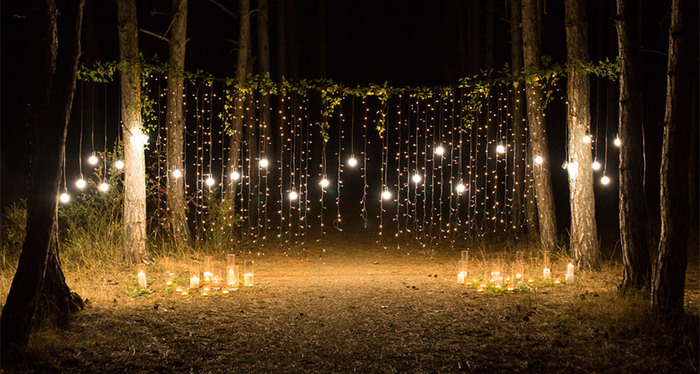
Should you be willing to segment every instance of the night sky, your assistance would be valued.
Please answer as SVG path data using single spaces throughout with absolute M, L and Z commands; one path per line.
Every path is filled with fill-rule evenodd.
M 494 41 L 493 66 L 485 66 L 486 1 L 465 1 L 346 0 L 328 1 L 311 0 L 298 2 L 295 6 L 296 17 L 285 18 L 288 27 L 293 20 L 297 34 L 297 50 L 288 50 L 288 59 L 297 58 L 300 78 L 324 77 L 350 85 L 387 82 L 391 85 L 452 85 L 460 77 L 473 73 L 473 64 L 498 70 L 510 60 L 509 27 L 508 23 L 509 5 L 506 1 L 495 0 Z M 2 77 L 1 178 L 0 202 L 3 208 L 16 199 L 26 196 L 29 165 L 27 127 L 25 117 L 26 95 L 32 88 L 25 85 L 27 21 L 23 2 L 3 1 L 2 6 Z M 653 217 L 658 214 L 658 178 L 664 105 L 669 15 L 669 1 L 645 1 L 643 35 L 645 121 L 647 176 L 647 201 Z M 237 21 L 212 3 L 204 0 L 190 0 L 189 7 L 186 70 L 200 69 L 221 77 L 234 75 L 236 55 Z M 85 12 L 83 35 L 83 62 L 116 60 L 118 55 L 115 1 L 88 0 Z M 617 51 L 614 23 L 614 2 L 607 0 L 589 1 L 590 54 L 592 59 L 615 58 Z M 566 58 L 563 1 L 546 1 L 542 53 L 563 64 Z M 610 138 L 615 137 L 617 118 L 617 85 L 593 79 L 591 104 L 594 119 L 608 117 Z M 560 101 L 548 108 L 547 116 L 551 156 L 554 161 L 564 159 L 565 141 L 565 107 Z M 140 28 L 164 35 L 169 21 L 167 16 L 156 13 L 169 11 L 170 1 L 138 1 Z M 617 222 L 617 193 L 614 185 L 604 190 L 597 186 L 598 220 Z M 566 225 L 568 206 L 565 172 L 553 162 L 553 179 L 560 226 Z M 145 56 L 167 61 L 167 43 L 148 35 L 140 34 L 140 49 Z M 271 56 L 273 78 L 280 76 L 276 61 L 278 32 L 276 2 L 271 0 L 270 18 Z M 69 127 L 68 152 L 75 154 L 78 134 L 76 124 L 73 120 Z M 480 20 L 478 36 L 469 32 L 469 19 Z M 228 9 L 237 10 L 238 2 L 230 0 L 220 0 Z M 256 47 L 256 21 L 252 15 L 254 55 Z M 472 54 L 475 38 L 479 38 L 480 54 Z M 108 111 L 116 114 L 118 102 L 109 103 Z M 110 126 L 109 139 L 113 142 L 117 126 Z M 611 153 L 608 166 L 616 164 L 617 153 Z M 325 67 L 320 60 L 321 50 L 325 50 Z M 74 119 L 80 106 L 74 101 Z M 103 137 L 99 125 L 95 137 Z M 99 123 L 104 113 L 95 113 Z M 613 165 L 608 174 L 617 175 Z M 116 91 L 106 94 L 116 99 Z M 478 17 L 469 16 L 477 9 Z

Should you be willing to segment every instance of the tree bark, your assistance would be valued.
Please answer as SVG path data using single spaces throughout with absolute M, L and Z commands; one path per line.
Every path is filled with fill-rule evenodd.
M 32 2 L 30 20 L 34 24 L 32 36 L 36 48 L 29 79 L 34 79 L 34 94 L 30 99 L 31 113 L 29 120 L 31 125 L 32 155 L 30 186 L 27 208 L 26 234 L 17 269 L 0 318 L 0 340 L 2 364 L 5 368 L 23 357 L 32 325 L 46 320 L 65 321 L 70 313 L 83 308 L 83 302 L 77 294 L 72 293 L 65 282 L 58 255 L 58 226 L 57 217 L 58 197 L 67 127 L 70 117 L 80 50 L 80 40 L 84 0 L 71 1 L 69 7 L 61 12 L 61 29 L 57 26 L 58 10 L 54 0 Z
M 698 126 L 688 120 L 692 115 L 692 107 L 697 104 L 687 99 L 692 96 L 693 83 L 697 80 L 698 42 L 698 31 L 697 24 L 698 4 L 696 0 L 672 0 L 669 45 L 666 104 L 664 123 L 664 136 L 661 169 L 661 231 L 658 256 L 653 280 L 652 297 L 652 309 L 662 321 L 671 326 L 683 317 L 685 281 L 688 245 L 688 153 L 690 142 L 691 126 Z
M 620 236 L 623 259 L 623 279 L 619 290 L 624 293 L 631 290 L 649 290 L 651 274 L 651 249 L 648 224 L 648 213 L 644 204 L 643 133 L 643 116 L 641 60 L 641 37 L 640 33 L 641 13 L 641 2 L 634 0 L 617 0 L 617 19 L 616 23 L 620 61 L 619 128 L 618 135 L 622 143 L 619 152 L 619 208 Z
M 169 70 L 166 101 L 167 109 L 166 114 L 167 142 L 167 209 L 174 243 L 177 248 L 189 247 L 191 242 L 190 231 L 187 222 L 185 191 L 185 176 L 184 171 L 185 167 L 183 158 L 185 129 L 183 95 L 185 52 L 186 48 L 187 10 L 187 0 L 172 0 L 172 7 L 173 17 L 168 44 L 169 50 Z M 176 178 L 172 173 L 176 170 L 182 175 Z
M 589 62 L 588 43 L 588 25 L 586 11 L 587 3 L 576 0 L 565 0 L 565 22 L 566 26 L 568 82 L 567 86 L 568 106 L 568 157 L 569 193 L 571 212 L 570 248 L 577 267 L 590 270 L 598 269 L 600 260 L 595 213 L 595 201 L 592 162 L 591 142 L 583 142 L 585 136 L 590 136 L 590 76 L 580 68 L 582 64 Z
M 542 157 L 543 162 L 533 168 L 540 233 L 540 241 L 544 251 L 552 251 L 557 243 L 557 236 L 556 215 L 551 180 L 546 130 L 543 107 L 543 95 L 542 88 L 537 84 L 530 83 L 526 84 L 527 111 L 529 130 L 529 143 L 532 154 Z M 539 33 L 540 28 L 536 0 L 522 0 L 522 21 L 524 65 L 541 68 L 541 57 Z
M 141 80 L 140 63 L 138 51 L 138 31 L 135 0 L 117 0 L 118 29 L 120 60 L 122 67 L 120 73 L 121 99 L 121 107 L 123 126 L 124 152 L 124 221 L 123 236 L 124 240 L 123 255 L 125 261 L 133 263 L 142 263 L 146 252 L 146 188 L 144 143 L 141 113 Z
M 243 127 L 243 118 L 245 106 L 245 94 L 236 93 L 229 151 L 229 163 L 227 167 L 228 173 L 228 180 L 226 190 L 229 201 L 235 198 L 237 182 L 231 176 L 234 171 L 241 173 L 240 153 L 241 147 Z M 246 79 L 250 49 L 250 0 L 241 0 L 240 5 L 239 47 L 238 52 L 236 70 L 236 80 L 238 84 L 244 84 Z

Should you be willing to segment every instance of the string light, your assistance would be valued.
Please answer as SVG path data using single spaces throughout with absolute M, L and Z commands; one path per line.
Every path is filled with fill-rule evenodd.
M 416 173 L 417 174 L 413 174 L 412 178 L 411 178 L 413 182 L 417 184 L 421 182 L 422 180 L 422 176 L 420 174 Z
M 614 145 L 618 147 L 620 147 L 622 143 L 620 138 L 618 137 L 620 136 L 616 136 L 616 138 L 614 140 Z
M 182 176 L 182 172 L 178 169 L 176 169 L 172 171 L 172 174 L 173 178 L 178 179 Z
M 505 154 L 506 152 L 506 147 L 502 144 L 498 144 L 496 149 L 497 153 L 501 154 Z
M 214 177 L 210 176 L 206 178 L 205 182 L 208 187 L 212 187 L 215 183 Z
M 597 160 L 593 162 L 591 166 L 593 170 L 597 170 L 596 171 L 601 169 L 601 164 Z
M 318 183 L 324 188 L 328 187 L 330 183 L 328 179 L 326 178 L 324 178 Z
M 576 161 L 568 163 L 567 168 L 570 176 L 572 176 L 572 177 L 576 175 L 578 170 L 578 162 L 574 162 Z
M 299 196 L 296 190 L 292 189 L 289 193 L 288 196 L 291 201 L 293 201 L 297 200 Z
M 543 157 L 539 155 L 537 155 L 536 157 L 535 155 L 534 161 L 536 164 L 541 165 L 543 162 Z
M 103 181 L 98 187 L 98 189 L 102 192 L 106 192 L 108 191 L 110 187 L 108 183 L 105 181 Z
M 382 192 L 382 199 L 387 200 L 391 199 L 392 195 L 390 191 L 387 189 Z
M 358 163 L 357 159 L 353 156 L 350 156 L 352 157 L 348 159 L 348 166 L 352 167 L 356 167 L 357 163 Z
M 64 188 L 64 191 L 59 197 L 60 202 L 65 204 L 66 202 L 67 204 L 70 200 L 70 196 L 67 192 L 67 189 Z
M 80 177 L 76 182 L 76 187 L 82 190 L 83 189 L 85 188 L 87 184 L 85 180 L 83 178 L 82 173 Z
M 259 161 L 259 166 L 263 168 L 267 168 L 269 165 L 269 161 L 265 158 L 261 158 Z
M 125 169 L 124 168 L 125 164 L 124 163 L 122 160 L 117 160 L 116 162 L 115 160 L 114 167 L 119 170 Z
M 586 133 L 583 137 L 582 139 L 584 144 L 590 144 L 592 140 L 590 134 Z
M 241 176 L 239 172 L 237 171 L 233 171 L 231 174 L 231 179 L 235 181 L 237 181 L 239 180 Z
M 444 155 L 445 150 L 443 146 L 441 145 L 439 145 L 435 148 L 434 153 L 439 156 L 440 156 Z
M 99 161 L 98 157 L 97 157 L 94 153 L 89 156 L 88 161 L 90 165 L 96 165 Z
M 601 184 L 606 185 L 608 185 L 610 182 L 610 178 L 605 175 L 604 174 L 601 178 Z
M 461 193 L 465 192 L 466 191 L 466 187 L 461 181 L 455 188 L 456 192 Z

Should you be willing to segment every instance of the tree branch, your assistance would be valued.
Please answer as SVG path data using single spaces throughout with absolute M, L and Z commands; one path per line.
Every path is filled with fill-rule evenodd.
M 170 42 L 168 38 L 155 33 L 144 29 L 139 29 L 139 31 L 143 33 L 154 37 L 158 39 L 162 40 L 166 42 Z
M 234 18 L 237 18 L 237 14 L 232 11 L 216 0 L 208 0 L 212 3 L 223 10 L 225 13 Z

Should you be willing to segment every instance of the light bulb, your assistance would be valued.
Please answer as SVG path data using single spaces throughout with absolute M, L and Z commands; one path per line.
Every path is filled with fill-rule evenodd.
M 589 134 L 585 134 L 587 135 L 584 135 L 582 139 L 584 144 L 587 144 L 591 143 L 591 139 L 592 140 L 590 135 Z
M 574 176 L 577 174 L 578 168 L 578 162 L 569 162 L 567 168 L 570 176 Z
M 259 166 L 263 168 L 267 168 L 269 165 L 269 161 L 265 158 L 261 158 L 259 162 Z
M 324 188 L 329 186 L 329 180 L 325 178 L 323 178 L 320 182 L 319 184 L 323 187 L 324 187 Z
M 458 193 L 462 193 L 462 192 L 466 191 L 466 187 L 463 183 L 459 182 L 461 183 L 457 184 L 456 188 L 455 188 Z
M 88 159 L 89 164 L 94 165 L 96 165 L 97 164 L 99 160 L 97 156 L 94 154 L 92 154 Z
M 569 164 L 567 160 L 566 160 L 562 163 L 561 168 L 566 170 L 567 169 Z
M 215 180 L 210 176 L 205 180 L 206 185 L 210 187 L 214 185 L 215 184 Z
M 444 154 L 445 150 L 443 146 L 441 145 L 439 145 L 435 148 L 434 153 L 437 155 L 442 156 Z
M 147 134 L 144 133 L 139 130 L 137 130 L 132 136 L 131 138 L 133 143 L 134 143 L 139 146 L 143 146 L 149 142 L 149 138 Z
M 63 192 L 60 196 L 59 198 L 60 202 L 64 203 L 68 203 L 70 200 L 70 196 L 67 192 Z
M 601 179 L 601 184 L 606 185 L 608 185 L 610 182 L 610 178 L 606 176 L 603 176 Z
M 543 159 L 542 156 L 538 155 L 536 157 L 535 155 L 534 162 L 537 164 L 541 164 L 543 163 Z
M 288 195 L 289 199 L 293 201 L 297 199 L 298 197 L 298 193 L 293 189 L 294 190 L 290 191 Z
M 594 161 L 591 166 L 593 170 L 600 170 L 601 166 L 601 165 L 598 161 Z
M 110 187 L 109 184 L 104 181 L 98 186 L 98 189 L 102 192 L 106 192 L 108 191 Z
M 357 161 L 354 157 L 354 156 L 349 159 L 348 160 L 348 165 L 351 167 L 355 167 L 357 165 Z
M 178 169 L 176 169 L 172 171 L 172 174 L 173 178 L 177 179 L 181 177 L 182 176 L 182 172 Z
M 614 145 L 618 147 L 622 146 L 621 145 L 621 141 L 619 137 L 616 137 L 614 140 Z
M 235 181 L 240 179 L 241 176 L 239 172 L 235 171 L 234 170 L 231 174 L 231 179 Z
M 497 153 L 502 154 L 504 154 L 506 151 L 506 147 L 502 144 L 498 144 L 496 148 Z
M 80 189 L 84 189 L 86 186 L 86 182 L 82 177 L 76 181 L 76 187 L 78 187 Z
M 412 177 L 412 181 L 415 183 L 420 183 L 422 181 L 422 177 L 421 175 L 416 173 Z
M 382 193 L 382 197 L 384 200 L 388 200 L 391 199 L 392 195 L 390 191 L 388 190 L 384 190 Z
M 114 166 L 116 169 L 121 170 L 123 169 L 125 165 L 123 161 L 121 160 L 117 160 L 116 162 L 115 160 Z

